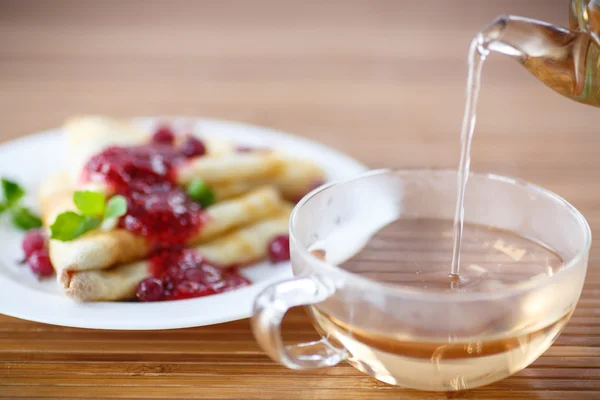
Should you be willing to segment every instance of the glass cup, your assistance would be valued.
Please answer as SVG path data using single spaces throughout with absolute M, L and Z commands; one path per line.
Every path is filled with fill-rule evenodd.
M 350 180 L 328 184 L 313 191 L 296 206 L 290 220 L 290 247 L 294 279 L 272 285 L 262 292 L 255 301 L 252 327 L 256 340 L 272 359 L 291 369 L 307 369 L 331 366 L 343 361 L 384 382 L 416 389 L 442 391 L 469 389 L 500 380 L 526 367 L 550 347 L 568 321 L 582 292 L 591 240 L 590 229 L 583 216 L 570 204 L 550 191 L 520 180 L 487 174 L 472 174 L 469 179 L 465 201 L 465 222 L 509 231 L 547 246 L 562 258 L 564 265 L 550 276 L 543 275 L 487 291 L 429 291 L 374 281 L 337 266 L 361 249 L 376 232 L 393 221 L 405 218 L 453 219 L 456 196 L 456 171 L 418 170 L 379 170 L 366 173 Z M 294 306 L 305 306 L 313 324 L 322 337 L 320 341 L 285 346 L 281 336 L 281 322 L 286 312 Z M 313 249 L 327 249 L 327 263 L 319 252 Z

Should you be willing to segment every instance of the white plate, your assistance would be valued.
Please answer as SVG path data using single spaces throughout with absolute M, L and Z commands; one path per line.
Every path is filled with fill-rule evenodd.
M 292 276 L 289 262 L 274 266 L 267 263 L 261 263 L 244 269 L 242 273 L 253 281 L 251 286 L 230 292 L 195 299 L 150 303 L 116 302 L 76 303 L 61 295 L 54 279 L 39 281 L 30 272 L 26 266 L 20 266 L 17 262 L 22 256 L 20 244 L 22 236 L 4 216 L 0 221 L 0 313 L 24 319 L 63 326 L 103 329 L 141 330 L 181 328 L 214 324 L 250 317 L 254 297 L 268 285 Z M 298 137 L 264 128 L 215 120 L 193 119 L 194 132 L 203 136 L 230 139 L 245 145 L 271 147 L 280 149 L 287 153 L 312 159 L 324 168 L 330 180 L 345 179 L 363 171 L 367 168 L 355 160 L 325 146 Z M 64 168 L 65 142 L 60 128 L 29 136 L 0 145 L 0 176 L 16 180 L 26 188 L 28 194 L 26 202 L 35 207 L 35 191 L 47 176 Z M 143 126 L 155 124 L 155 119 L 138 119 Z M 187 118 L 186 125 L 191 122 Z

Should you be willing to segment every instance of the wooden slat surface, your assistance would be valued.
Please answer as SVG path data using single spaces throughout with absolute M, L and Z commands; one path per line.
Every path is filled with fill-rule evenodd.
M 93 1 L 13 1 L 0 1 L 0 141 L 60 125 L 66 116 L 92 112 L 117 116 L 148 115 L 194 115 L 236 120 L 277 128 L 323 142 L 376 167 L 456 167 L 466 72 L 465 59 L 469 38 L 499 13 L 513 13 L 565 24 L 567 6 L 564 0 L 348 1 Z M 316 371 L 294 372 L 272 363 L 255 344 L 246 320 L 204 328 L 154 332 L 109 332 L 56 327 L 0 316 L 0 398 L 112 398 L 319 399 L 599 399 L 600 391 L 600 247 L 593 246 L 588 280 L 578 309 L 556 344 L 529 368 L 502 382 L 464 393 L 423 393 L 387 386 L 345 365 Z M 595 233 L 600 220 L 600 112 L 552 94 L 515 63 L 493 55 L 486 66 L 472 164 L 474 168 L 522 177 L 558 192 L 584 211 Z M 286 337 L 297 342 L 316 337 L 302 313 L 295 310 L 286 320 Z

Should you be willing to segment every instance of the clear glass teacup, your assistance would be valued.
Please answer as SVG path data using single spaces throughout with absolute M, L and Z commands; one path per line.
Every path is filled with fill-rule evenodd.
M 429 170 L 380 170 L 366 173 L 350 180 L 325 185 L 309 194 L 296 207 L 290 219 L 291 260 L 295 278 L 269 287 L 256 298 L 252 322 L 253 332 L 260 345 L 272 359 L 292 369 L 307 369 L 332 366 L 344 360 L 381 381 L 415 389 L 443 391 L 469 389 L 503 379 L 526 367 L 550 347 L 568 321 L 580 297 L 586 273 L 591 234 L 585 218 L 570 204 L 550 191 L 523 181 L 494 175 L 474 174 L 470 176 L 465 201 L 465 235 L 461 252 L 461 281 L 449 278 L 452 235 L 451 226 L 456 200 L 456 172 Z M 321 341 L 285 346 L 281 336 L 281 322 L 287 310 L 295 306 L 305 306 L 313 324 L 322 337 Z M 380 236 L 389 227 L 396 228 Z

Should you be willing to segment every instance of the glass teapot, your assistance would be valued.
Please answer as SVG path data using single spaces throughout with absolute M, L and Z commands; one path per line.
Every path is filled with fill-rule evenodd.
M 481 32 L 479 40 L 490 50 L 508 55 L 516 59 L 537 78 L 553 90 L 573 100 L 590 105 L 600 107 L 600 0 L 571 0 L 569 12 L 570 30 L 539 21 L 515 16 L 501 16 Z

